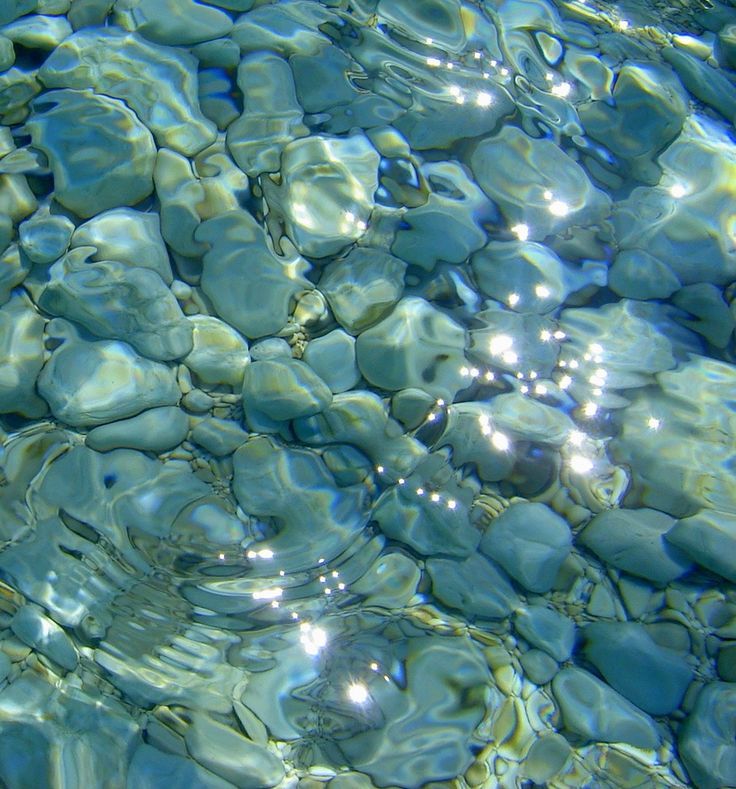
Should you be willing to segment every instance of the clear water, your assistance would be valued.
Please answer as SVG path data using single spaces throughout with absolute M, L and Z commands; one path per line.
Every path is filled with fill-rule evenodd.
M 736 9 L 731 2 L 658 3 L 526 0 L 292 0 L 5 0 L 0 3 L 0 748 L 1 787 L 462 787 L 717 787 L 736 785 L 736 486 L 733 479 L 736 240 Z

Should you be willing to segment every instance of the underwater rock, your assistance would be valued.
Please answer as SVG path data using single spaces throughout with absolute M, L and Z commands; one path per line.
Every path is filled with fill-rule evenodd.
M 243 210 L 228 212 L 202 223 L 196 233 L 196 239 L 211 246 L 204 256 L 202 279 L 202 289 L 211 300 L 219 316 L 249 339 L 275 334 L 286 324 L 292 300 L 301 291 L 310 289 L 313 285 L 304 277 L 309 267 L 302 258 L 295 254 L 289 257 L 278 257 L 267 244 L 264 230 L 249 213 Z
M 201 789 L 230 789 L 233 784 L 220 778 L 197 764 L 188 757 L 164 752 L 142 741 L 136 749 L 128 768 L 128 781 L 139 789 L 157 789 L 163 784 L 201 787 Z
M 44 320 L 35 310 L 28 296 L 21 291 L 13 294 L 7 302 L 0 307 L 0 367 L 2 371 L 0 378 L 0 413 L 19 413 L 30 418 L 38 418 L 46 412 L 45 404 L 36 394 L 36 380 L 44 363 L 44 351 L 43 340 Z
M 193 342 L 192 350 L 182 361 L 204 385 L 226 384 L 238 388 L 242 387 L 244 371 L 250 360 L 247 341 L 230 326 L 216 317 L 205 315 L 195 315 L 188 318 L 193 328 L 192 338 Z
M 484 139 L 478 144 L 470 158 L 471 167 L 477 181 L 485 193 L 497 203 L 509 227 L 521 224 L 528 226 L 528 238 L 533 241 L 541 241 L 547 236 L 577 225 L 581 226 L 594 225 L 607 218 L 610 210 L 610 200 L 607 195 L 593 186 L 582 167 L 551 140 L 531 138 L 516 126 L 506 125 L 495 136 Z
M 697 514 L 679 519 L 665 535 L 666 542 L 678 548 L 703 567 L 731 581 L 736 583 L 736 512 L 722 512 L 715 509 L 702 509 Z
M 678 708 L 688 687 L 694 676 L 692 668 L 683 655 L 671 649 L 657 644 L 642 624 L 631 622 L 595 622 L 585 626 L 582 631 L 585 640 L 584 655 L 601 673 L 608 684 L 641 709 L 652 715 L 667 715 Z
M 203 116 L 198 106 L 195 58 L 187 52 L 149 42 L 135 33 L 127 33 L 110 27 L 79 30 L 57 47 L 39 70 L 39 80 L 50 89 L 60 87 L 82 89 L 94 86 L 95 91 L 125 103 L 140 121 L 148 127 L 161 147 L 167 147 L 186 155 L 193 155 L 214 141 L 217 132 L 214 124 Z M 98 171 L 110 175 L 105 158 Z
M 161 44 L 172 46 L 180 46 L 189 45 L 226 36 L 232 27 L 232 21 L 227 14 L 208 4 L 204 5 L 193 0 L 117 0 L 114 9 L 114 21 L 125 30 L 137 32 L 146 39 Z
M 435 557 L 429 558 L 426 563 L 426 569 L 432 581 L 432 594 L 443 604 L 460 611 L 465 617 L 485 619 L 506 619 L 520 604 L 520 600 L 507 575 L 491 561 L 477 553 L 472 553 L 463 560 Z
M 620 431 L 610 444 L 615 461 L 629 466 L 632 473 L 631 505 L 651 507 L 681 519 L 693 515 L 702 509 L 712 509 L 728 513 L 736 513 L 736 496 L 731 476 L 732 447 L 721 439 L 736 432 L 736 414 L 731 404 L 733 388 L 736 384 L 736 372 L 731 364 L 693 354 L 674 370 L 657 374 L 657 388 L 640 390 L 622 414 Z M 704 528 L 704 535 L 727 537 L 728 531 L 723 532 L 709 516 L 694 520 L 694 528 Z M 720 554 L 713 544 L 698 549 L 700 559 L 723 562 L 727 554 Z M 656 430 L 651 425 L 661 425 L 667 429 Z
M 577 542 L 587 547 L 609 565 L 657 584 L 665 585 L 688 572 L 693 567 L 687 556 L 665 537 L 674 523 L 674 518 L 656 510 L 647 508 L 635 509 L 620 508 L 605 511 L 596 515 L 577 538 Z
M 25 643 L 50 659 L 67 671 L 75 671 L 79 660 L 77 650 L 69 637 L 61 627 L 46 616 L 41 608 L 32 604 L 26 604 L 18 610 L 10 623 L 10 627 L 14 634 Z
M 245 367 L 243 382 L 243 404 L 246 417 L 252 412 L 263 413 L 271 420 L 282 421 L 311 416 L 319 413 L 329 406 L 332 399 L 332 393 L 326 384 L 306 363 L 296 359 L 255 360 Z
M 618 254 L 609 270 L 608 285 L 617 295 L 631 299 L 666 299 L 681 287 L 680 281 L 667 264 L 642 249 L 627 249 Z
M 192 724 L 185 729 L 184 737 L 189 753 L 202 766 L 241 789 L 266 789 L 274 786 L 282 780 L 285 771 L 282 761 L 274 753 L 246 738 L 233 729 L 200 712 L 195 712 L 192 716 Z
M 238 67 L 238 85 L 243 95 L 244 108 L 242 114 L 227 127 L 227 146 L 239 167 L 251 177 L 256 177 L 265 172 L 277 172 L 280 168 L 281 154 L 286 144 L 309 133 L 303 122 L 303 112 L 296 97 L 293 76 L 288 62 L 276 54 L 259 52 L 242 58 Z
M 513 503 L 489 524 L 480 543 L 480 551 L 498 563 L 517 581 L 526 589 L 533 592 L 546 593 L 552 589 L 558 572 L 570 552 L 572 540 L 569 526 L 561 517 L 543 503 Z
M 575 624 L 573 620 L 553 609 L 540 604 L 532 604 L 517 610 L 514 616 L 514 626 L 519 635 L 531 644 L 546 652 L 559 663 L 566 661 L 570 658 L 575 644 Z
M 212 417 L 206 417 L 200 421 L 196 423 L 191 432 L 191 440 L 199 445 L 212 454 L 219 457 L 231 454 L 248 439 L 248 433 L 239 426 L 236 422 Z
M 367 492 L 363 486 L 339 487 L 319 455 L 311 450 L 284 446 L 265 436 L 256 436 L 248 439 L 233 455 L 234 473 L 233 489 L 240 505 L 246 513 L 271 520 L 276 533 L 259 544 L 259 548 L 272 550 L 280 569 L 295 571 L 316 567 L 321 562 L 328 562 L 348 547 L 368 521 L 369 511 Z M 283 496 L 283 491 L 290 491 L 288 496 Z
M 375 393 L 361 389 L 334 395 L 329 405 L 320 413 L 314 416 L 296 420 L 293 425 L 294 431 L 300 441 L 313 446 L 321 446 L 333 444 L 346 444 L 353 445 L 367 456 L 377 466 L 383 467 L 381 473 L 387 480 L 396 481 L 401 477 L 409 476 L 426 454 L 426 450 L 420 442 L 409 436 L 404 435 L 400 425 L 390 417 L 384 404 Z
M 75 321 L 99 338 L 116 339 L 131 345 L 144 356 L 159 361 L 181 358 L 192 350 L 192 326 L 183 315 L 176 299 L 157 274 L 150 269 L 111 261 L 88 262 L 92 248 L 80 247 L 67 254 L 48 269 L 48 280 L 42 283 L 42 289 L 36 299 L 39 306 L 51 314 Z
M 561 670 L 552 681 L 553 694 L 561 711 L 564 727 L 571 732 L 590 741 L 627 743 L 639 748 L 655 749 L 661 740 L 654 721 L 602 681 L 588 672 L 576 667 L 569 667 Z
M 188 418 L 181 409 L 170 406 L 151 409 L 131 418 L 99 426 L 90 430 L 85 439 L 85 444 L 92 449 L 103 452 L 119 448 L 128 448 L 152 452 L 157 454 L 177 446 L 186 438 L 189 428 Z
M 407 266 L 403 261 L 380 250 L 364 247 L 355 247 L 346 257 L 330 263 L 324 268 L 318 286 L 327 299 L 337 321 L 349 332 L 355 335 L 379 321 L 400 299 L 404 286 L 404 275 Z
M 736 734 L 736 687 L 731 683 L 712 682 L 705 685 L 697 697 L 694 707 L 680 729 L 678 744 L 682 759 L 694 783 L 701 789 L 716 789 L 736 783 L 736 746 L 733 739 Z
M 74 224 L 65 216 L 43 213 L 39 211 L 18 226 L 20 246 L 26 256 L 35 263 L 50 263 L 63 255 L 69 246 L 74 230 Z
M 473 253 L 486 243 L 487 235 L 480 222 L 492 216 L 491 205 L 483 192 L 470 178 L 466 170 L 455 162 L 424 163 L 420 172 L 436 191 L 432 191 L 423 205 L 410 209 L 403 214 L 401 221 L 409 226 L 399 229 L 391 248 L 392 253 L 407 262 L 429 271 L 439 262 L 462 263 Z
M 26 124 L 34 145 L 48 156 L 54 177 L 54 197 L 65 207 L 85 219 L 110 208 L 138 203 L 153 191 L 152 176 L 156 150 L 151 134 L 124 102 L 86 90 L 51 90 L 32 102 L 32 114 Z
M 75 427 L 100 425 L 135 415 L 149 408 L 174 405 L 179 401 L 180 393 L 173 370 L 160 363 L 138 356 L 128 344 L 117 341 L 86 342 L 78 340 L 68 340 L 55 350 L 44 366 L 38 378 L 38 390 L 57 419 Z
M 656 188 L 636 187 L 628 198 L 615 204 L 612 218 L 620 250 L 643 250 L 665 264 L 684 285 L 706 282 L 722 287 L 736 278 L 736 251 L 730 241 L 730 214 L 725 206 L 730 205 L 736 192 L 736 144 L 711 121 L 701 116 L 691 114 L 685 122 L 681 135 L 657 158 L 664 175 Z
M 365 134 L 356 132 L 344 138 L 313 135 L 305 139 L 291 141 L 284 149 L 281 157 L 280 182 L 277 186 L 271 179 L 264 180 L 263 187 L 269 209 L 284 226 L 284 231 L 299 252 L 308 257 L 322 258 L 337 253 L 360 238 L 366 231 L 374 205 L 374 195 L 378 186 L 378 168 L 380 157 Z
M 312 369 L 328 386 L 333 393 L 339 393 L 353 389 L 358 383 L 361 376 L 356 363 L 355 344 L 355 339 L 344 331 L 337 329 L 322 336 L 314 339 L 309 342 L 303 354 L 302 358 Z
M 55 15 L 33 14 L 22 18 L 3 27 L 2 34 L 16 44 L 29 49 L 54 50 L 62 41 L 73 33 L 73 29 L 65 17 L 61 15 Z
M 600 287 L 606 284 L 605 266 L 585 265 L 579 270 L 565 264 L 551 249 L 541 244 L 528 242 L 490 242 L 472 257 L 472 270 L 483 294 L 502 303 L 507 303 L 511 309 L 517 312 L 544 314 L 555 310 L 567 299 L 568 295 L 592 285 Z
M 406 297 L 399 302 L 391 313 L 377 324 L 361 333 L 357 339 L 356 348 L 358 365 L 364 377 L 374 386 L 392 391 L 408 388 L 422 389 L 434 397 L 452 401 L 457 392 L 465 386 L 461 372 L 465 362 L 465 333 L 462 327 L 444 313 L 423 299 L 416 297 Z
M 651 63 L 625 63 L 618 71 L 612 93 L 612 98 L 583 104 L 578 109 L 580 119 L 588 136 L 606 146 L 624 166 L 617 169 L 627 171 L 637 180 L 652 184 L 659 180 L 660 171 L 654 162 L 655 157 L 679 134 L 689 108 L 687 95 L 677 77 L 669 67 L 651 61 Z
M 94 247 L 96 251 L 90 256 L 93 261 L 105 260 L 123 263 L 131 267 L 139 267 L 149 269 L 157 273 L 167 286 L 172 284 L 173 276 L 167 250 L 161 233 L 159 216 L 155 213 L 146 213 L 129 208 L 118 208 L 98 213 L 87 221 L 77 226 L 72 235 L 71 247 Z

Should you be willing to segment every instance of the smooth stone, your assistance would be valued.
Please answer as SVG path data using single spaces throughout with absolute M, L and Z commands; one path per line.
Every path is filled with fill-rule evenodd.
M 303 110 L 296 97 L 293 74 L 288 61 L 272 52 L 261 51 L 243 56 L 238 66 L 237 83 L 243 95 L 243 113 L 228 126 L 226 135 L 227 145 L 236 163 L 245 173 L 254 178 L 265 172 L 275 172 L 280 169 L 282 152 L 287 143 L 307 135 L 309 130 L 303 123 Z
M 697 514 L 678 520 L 665 535 L 666 541 L 684 552 L 700 565 L 732 582 L 736 582 L 736 514 L 729 512 L 722 512 L 715 509 L 702 509 Z
M 63 629 L 56 623 L 47 617 L 39 606 L 28 603 L 20 608 L 11 621 L 10 627 L 15 635 L 26 644 L 46 656 L 67 671 L 74 671 L 78 663 L 78 656 L 77 651 L 72 641 Z
M 29 259 L 36 263 L 49 263 L 61 257 L 69 246 L 74 230 L 74 225 L 67 217 L 60 215 L 41 214 L 37 213 L 20 224 L 18 229 L 20 240 L 20 246 Z
M 575 641 L 575 623 L 571 619 L 555 610 L 542 605 L 533 604 L 517 610 L 514 616 L 514 627 L 519 634 L 532 645 L 545 651 L 558 662 L 563 662 L 569 659 L 572 653 Z
M 441 261 L 462 264 L 474 252 L 482 247 L 487 242 L 487 235 L 481 223 L 492 216 L 491 204 L 480 188 L 473 182 L 464 168 L 455 162 L 425 163 L 421 168 L 421 173 L 433 190 L 422 205 L 408 210 L 402 217 L 402 226 L 398 231 L 391 247 L 391 252 L 408 263 L 430 271 Z
M 182 361 L 195 375 L 205 385 L 225 384 L 237 388 L 242 387 L 244 371 L 250 360 L 247 342 L 236 330 L 216 317 L 204 315 L 194 315 L 188 318 L 193 327 L 193 346 L 191 351 Z
M 506 619 L 520 604 L 519 598 L 506 574 L 492 562 L 475 552 L 461 561 L 447 558 L 429 558 L 426 563 L 426 570 L 432 580 L 432 594 L 442 603 L 454 609 L 461 611 L 464 616 L 485 619 Z
M 429 37 L 439 47 L 450 52 L 460 52 L 466 44 L 466 33 L 463 23 L 462 9 L 460 0 L 429 0 L 419 5 L 406 5 L 398 0 L 379 0 L 377 10 L 380 20 L 397 29 L 404 35 L 418 42 L 423 42 Z
M 419 441 L 405 434 L 400 425 L 390 417 L 384 403 L 375 393 L 362 390 L 353 390 L 334 395 L 331 403 L 321 414 L 294 421 L 293 429 L 300 441 L 313 446 L 321 446 L 335 444 L 348 444 L 357 448 L 373 462 L 375 468 L 382 466 L 381 478 L 395 482 L 400 478 L 409 476 L 426 454 L 426 448 Z
M 562 735 L 555 733 L 547 735 L 536 738 L 532 744 L 522 764 L 523 774 L 537 784 L 543 785 L 562 770 L 572 754 L 572 747 Z
M 608 286 L 617 294 L 625 298 L 638 299 L 666 299 L 681 287 L 679 279 L 667 264 L 642 249 L 628 249 L 618 253 L 609 271 Z
M 361 333 L 356 344 L 358 365 L 364 377 L 374 386 L 391 391 L 412 388 L 420 389 L 435 397 L 451 402 L 457 392 L 466 385 L 460 372 L 465 363 L 465 330 L 447 315 L 423 299 L 416 297 L 406 297 L 399 302 L 391 313 L 377 324 Z
M 728 344 L 736 323 L 721 289 L 710 283 L 703 282 L 682 287 L 672 298 L 672 303 L 694 317 L 692 318 L 681 318 L 680 323 L 703 336 L 709 343 L 720 349 L 724 349 Z
M 49 313 L 75 321 L 99 338 L 115 339 L 131 344 L 141 355 L 160 361 L 177 359 L 186 355 L 192 348 L 192 326 L 185 318 L 174 295 L 154 271 L 111 261 L 89 262 L 90 248 L 79 247 L 48 268 L 47 279 L 37 300 L 38 305 Z
M 406 555 L 396 552 L 381 555 L 357 582 L 351 584 L 351 592 L 364 596 L 364 606 L 378 606 L 388 609 L 401 608 L 407 605 L 414 596 L 421 578 L 421 572 L 415 561 Z
M 126 30 L 139 32 L 146 40 L 170 46 L 185 46 L 226 36 L 232 27 L 232 21 L 226 13 L 208 5 L 204 5 L 193 0 L 118 0 L 115 4 L 114 18 L 116 23 Z
M 152 452 L 158 454 L 179 445 L 186 438 L 189 428 L 189 423 L 186 415 L 181 409 L 171 406 L 150 409 L 132 418 L 100 426 L 90 430 L 85 439 L 85 445 L 97 451 L 104 452 L 118 448 L 128 448 Z
M 32 102 L 32 114 L 26 124 L 34 145 L 48 157 L 54 177 L 54 197 L 65 207 L 84 219 L 107 209 L 138 203 L 153 192 L 153 170 L 156 148 L 151 134 L 125 102 L 86 90 L 50 90 Z
M 654 749 L 660 744 L 660 737 L 654 721 L 647 715 L 606 684 L 585 670 L 575 667 L 561 669 L 552 681 L 552 691 L 561 712 L 564 728 L 588 741 L 613 743 L 621 742 L 645 749 Z
M 349 445 L 326 446 L 322 454 L 322 458 L 340 486 L 349 486 L 363 482 L 367 482 L 374 470 L 369 460 L 361 451 Z
M 48 87 L 88 88 L 92 83 L 96 90 L 124 102 L 141 122 L 151 130 L 159 146 L 171 148 L 187 156 L 197 153 L 215 140 L 217 132 L 215 125 L 204 117 L 199 108 L 197 94 L 197 62 L 193 55 L 185 51 L 148 42 L 137 34 L 109 27 L 78 30 L 53 51 L 39 71 L 39 79 Z M 104 171 L 109 175 L 106 161 Z
M 344 331 L 337 329 L 329 333 L 310 341 L 301 357 L 327 385 L 334 394 L 353 389 L 358 383 L 361 376 L 356 363 L 355 350 L 355 339 Z
M 132 789 L 160 789 L 162 785 L 198 787 L 196 789 L 231 789 L 232 783 L 223 779 L 200 766 L 190 758 L 162 751 L 143 742 L 137 748 L 128 768 L 127 785 Z
M 157 272 L 166 285 L 171 285 L 173 278 L 169 256 L 161 232 L 159 216 L 155 213 L 147 213 L 129 208 L 118 208 L 98 213 L 75 229 L 71 241 L 71 247 L 94 247 L 96 251 L 90 258 L 95 261 L 104 260 L 115 261 L 133 267 L 141 267 Z
M 499 133 L 483 138 L 470 157 L 471 168 L 480 187 L 499 206 L 508 227 L 523 223 L 529 227 L 529 241 L 543 241 L 548 235 L 560 232 L 573 225 L 577 226 L 595 224 L 605 219 L 609 214 L 611 202 L 609 196 L 593 186 L 584 169 L 552 140 L 543 138 L 532 138 L 516 126 L 504 125 Z M 550 210 L 556 201 L 560 202 L 559 210 Z
M 736 683 L 736 643 L 730 642 L 725 642 L 718 651 L 717 664 L 718 675 L 724 680 L 728 682 Z
M 204 292 L 211 300 L 218 315 L 247 338 L 253 339 L 277 333 L 287 322 L 293 301 L 298 294 L 313 287 L 305 277 L 310 265 L 295 253 L 284 257 L 277 256 L 268 245 L 263 227 L 246 210 L 228 212 L 203 222 L 195 232 L 196 241 L 211 244 L 204 257 L 201 285 Z
M 413 388 L 409 388 L 397 392 L 391 399 L 391 415 L 401 423 L 408 430 L 414 430 L 422 424 L 436 405 L 436 399 L 422 390 Z
M 0 368 L 2 372 L 0 379 L 0 413 L 17 413 L 30 418 L 38 418 L 46 412 L 45 404 L 36 393 L 36 380 L 42 368 L 44 360 L 44 347 L 43 342 L 44 320 L 35 309 L 33 304 L 23 291 L 14 292 L 7 302 L 0 307 Z
M 572 548 L 572 539 L 569 526 L 562 518 L 543 503 L 513 503 L 490 523 L 480 543 L 481 552 L 498 563 L 527 590 L 545 594 L 553 588 L 557 574 Z
M 404 286 L 405 262 L 380 250 L 364 247 L 355 247 L 345 258 L 329 263 L 324 269 L 318 285 L 327 299 L 335 317 L 342 327 L 352 334 L 357 334 L 376 323 L 389 312 L 401 297 Z
M 196 423 L 191 432 L 191 440 L 198 444 L 213 455 L 220 457 L 230 455 L 248 439 L 248 433 L 239 426 L 236 422 L 212 417 L 207 417 Z
M 10 658 L 2 651 L 0 651 L 0 683 L 3 683 L 11 672 L 12 664 Z
M 253 361 L 272 359 L 289 359 L 293 358 L 291 348 L 285 339 L 277 337 L 269 337 L 253 343 L 250 349 L 251 357 Z
M 20 19 L 3 27 L 2 34 L 15 43 L 29 49 L 54 50 L 62 41 L 73 33 L 72 27 L 64 16 L 55 16 L 39 14 L 34 14 Z
M 11 68 L 15 61 L 15 53 L 12 41 L 4 36 L 0 35 L 0 71 L 4 72 Z
M 179 401 L 180 393 L 173 370 L 163 364 L 138 356 L 128 344 L 115 341 L 86 342 L 69 340 L 55 350 L 44 366 L 38 378 L 38 390 L 57 419 L 75 427 L 94 426 L 133 416 L 149 408 L 174 405 Z
M 711 682 L 702 689 L 697 698 L 693 709 L 680 729 L 678 739 L 679 752 L 692 781 L 700 789 L 717 789 L 736 785 L 736 687 L 731 683 Z
M 306 363 L 299 360 L 274 359 L 251 362 L 245 369 L 243 383 L 243 403 L 246 414 L 252 410 L 263 413 L 272 420 L 282 421 L 315 415 L 324 410 L 332 400 L 332 394 L 328 386 Z
M 356 131 L 346 137 L 329 137 L 315 134 L 289 143 L 282 152 L 279 185 L 267 178 L 262 184 L 270 211 L 283 223 L 286 234 L 299 252 L 308 257 L 323 258 L 337 253 L 364 235 L 374 207 L 374 195 L 378 186 L 379 155 L 365 135 Z
M 678 708 L 694 675 L 691 666 L 680 653 L 656 643 L 643 626 L 637 623 L 607 622 L 595 622 L 582 629 L 586 642 L 583 654 L 597 668 L 612 687 L 637 706 L 652 715 L 668 715 Z
M 234 472 L 233 489 L 239 504 L 246 513 L 262 518 L 269 518 L 278 532 L 259 543 L 260 548 L 272 550 L 278 567 L 287 571 L 301 571 L 331 561 L 355 541 L 370 517 L 370 504 L 367 488 L 363 485 L 340 487 L 319 455 L 312 450 L 285 446 L 268 437 L 256 436 L 248 439 L 233 455 Z
M 692 563 L 685 553 L 666 540 L 665 536 L 676 520 L 670 516 L 655 509 L 642 508 L 637 510 L 618 509 L 607 510 L 596 515 L 577 538 L 578 542 L 591 550 L 607 564 L 656 584 L 665 585 L 692 570 Z
M 559 667 L 557 663 L 550 655 L 543 651 L 538 649 L 531 649 L 523 654 L 519 660 L 526 676 L 535 684 L 541 686 L 546 684 L 557 674 Z
M 189 751 L 194 759 L 205 768 L 225 779 L 241 789 L 264 789 L 275 786 L 282 780 L 285 771 L 282 761 L 274 753 L 244 737 L 231 728 L 200 712 L 193 712 L 192 723 L 183 733 Z

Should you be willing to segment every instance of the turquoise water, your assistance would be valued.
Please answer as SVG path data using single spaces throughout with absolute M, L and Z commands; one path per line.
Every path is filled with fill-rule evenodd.
M 297 787 L 736 787 L 736 487 L 734 483 L 736 274 L 736 8 L 731 0 L 682 3 L 417 0 L 0 0 L 0 725 L 0 788 Z

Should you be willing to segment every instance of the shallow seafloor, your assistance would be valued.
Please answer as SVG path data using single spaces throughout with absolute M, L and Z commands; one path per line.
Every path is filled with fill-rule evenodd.
M 736 369 L 734 359 L 736 256 L 736 9 L 731 0 L 659 3 L 528 0 L 3 0 L 0 4 L 0 653 L 0 786 L 15 789 L 331 787 L 720 787 L 736 785 Z

